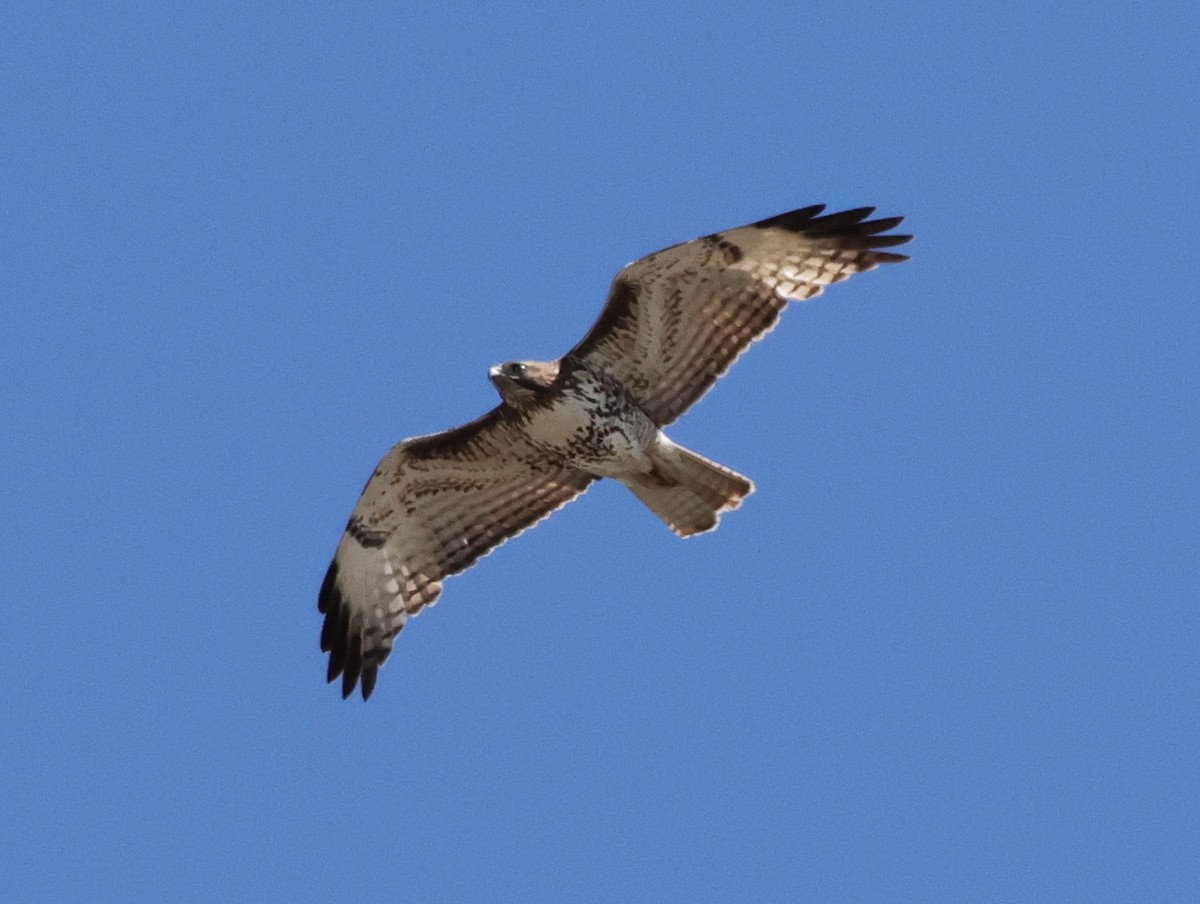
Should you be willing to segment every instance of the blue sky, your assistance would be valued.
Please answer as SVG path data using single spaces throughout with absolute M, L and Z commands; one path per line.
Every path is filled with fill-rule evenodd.
M 6 900 L 867 901 L 1195 900 L 1200 897 L 1200 596 L 1198 59 L 1195 4 L 956 3 L 794 3 L 484 7 L 285 4 L 32 4 L 7 10 L 0 45 L 0 293 L 4 300 L 0 397 L 0 666 L 4 671 L 0 897 Z M 604 485 L 448 584 L 440 604 L 407 627 L 368 705 L 325 686 L 315 593 L 361 484 L 393 441 L 465 422 L 495 404 L 485 369 L 501 359 L 560 355 L 590 326 L 618 267 L 661 246 L 814 202 L 907 214 L 913 262 L 864 275 L 794 310 L 672 433 L 681 442 L 756 479 L 758 491 L 712 535 L 680 542 L 618 486 Z

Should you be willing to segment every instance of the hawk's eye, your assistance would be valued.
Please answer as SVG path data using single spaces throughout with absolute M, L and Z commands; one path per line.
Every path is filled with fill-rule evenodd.
M 525 365 L 522 363 L 514 363 L 510 365 L 510 371 L 514 376 L 521 377 L 525 375 L 526 369 Z

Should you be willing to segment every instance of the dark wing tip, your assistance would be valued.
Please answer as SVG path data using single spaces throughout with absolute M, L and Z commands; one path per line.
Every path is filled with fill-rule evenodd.
M 758 221 L 750 225 L 761 228 L 777 228 L 792 231 L 801 231 L 805 225 L 809 223 L 826 208 L 825 204 L 815 204 Z
M 331 563 L 322 582 L 318 597 L 318 612 L 327 614 L 331 611 L 331 607 L 336 607 L 338 601 L 334 598 L 337 593 L 336 582 L 338 571 L 336 557 Z
M 368 665 L 363 668 L 361 676 L 361 696 L 364 701 L 369 699 L 375 687 L 378 671 L 378 667 L 374 665 Z
M 859 230 L 864 234 L 874 234 L 881 233 L 894 228 L 904 221 L 904 216 L 894 216 L 872 220 L 861 224 Z
M 337 585 L 337 563 L 335 559 L 328 569 L 318 597 L 318 610 L 325 615 L 320 638 L 320 649 L 329 654 L 326 680 L 330 683 L 342 676 L 342 699 L 351 695 L 363 672 L 363 697 L 368 697 L 374 684 L 374 667 L 370 669 L 370 689 L 362 657 L 363 634 L 361 616 L 357 616 L 351 621 L 351 612 Z
M 342 696 L 344 700 L 352 694 L 358 683 L 362 670 L 363 661 L 362 654 L 363 641 L 362 616 L 356 613 L 351 620 L 347 637 L 347 647 L 342 676 Z
M 874 263 L 893 263 L 907 260 L 908 256 L 876 250 L 908 243 L 913 236 L 905 234 L 882 234 L 904 222 L 903 216 L 868 219 L 875 212 L 875 207 L 863 207 L 822 215 L 826 205 L 812 205 L 752 223 L 753 227 L 768 229 L 781 229 L 799 233 L 811 238 L 831 240 L 841 247 L 868 250 Z
M 356 675 L 351 669 L 347 669 L 343 672 L 342 681 L 341 696 L 343 700 L 348 699 L 355 689 L 358 680 Z

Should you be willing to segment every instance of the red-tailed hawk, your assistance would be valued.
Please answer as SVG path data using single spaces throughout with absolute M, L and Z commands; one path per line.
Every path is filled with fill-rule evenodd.
M 903 217 L 869 220 L 873 207 L 820 216 L 825 206 L 815 205 L 662 250 L 628 265 L 616 276 L 600 318 L 580 343 L 557 362 L 508 362 L 489 370 L 502 404 L 477 420 L 453 430 L 404 440 L 387 453 L 369 480 L 351 516 L 319 593 L 319 610 L 325 615 L 320 644 L 329 654 L 328 681 L 342 676 L 342 697 L 350 696 L 360 679 L 362 698 L 370 697 L 380 668 L 407 619 L 438 599 L 443 581 L 583 493 L 594 480 L 605 476 L 619 480 L 678 535 L 686 538 L 716 528 L 721 514 L 736 507 L 754 488 L 749 479 L 672 442 L 662 431 L 696 402 L 752 342 L 772 328 L 789 301 L 814 298 L 828 285 L 879 265 L 908 259 L 885 249 L 910 241 L 909 235 L 887 234 Z

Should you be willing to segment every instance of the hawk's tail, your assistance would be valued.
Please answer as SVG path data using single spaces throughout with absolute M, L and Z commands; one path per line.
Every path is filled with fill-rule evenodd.
M 737 508 L 744 497 L 754 491 L 754 484 L 749 479 L 663 438 L 649 452 L 655 468 L 648 474 L 621 478 L 624 484 L 679 536 L 686 537 L 715 529 L 722 513 Z

